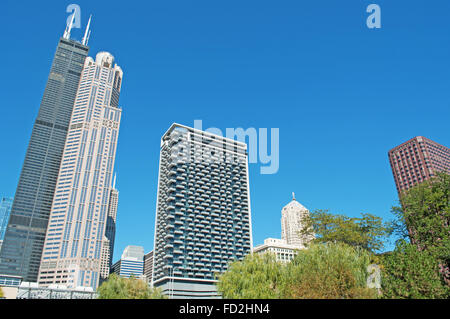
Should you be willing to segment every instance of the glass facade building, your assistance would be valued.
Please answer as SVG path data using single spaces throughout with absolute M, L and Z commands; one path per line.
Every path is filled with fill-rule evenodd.
M 0 202 L 0 240 L 1 242 L 4 238 L 11 211 L 13 199 L 9 198 L 2 198 Z
M 139 278 L 144 278 L 144 248 L 140 246 L 127 246 L 124 250 L 120 260 L 113 265 L 112 270 L 115 273 L 120 276 L 128 278 L 132 276 Z
M 21 276 L 26 281 L 37 281 L 38 274 L 46 231 L 65 143 L 77 91 L 85 59 L 88 54 L 88 47 L 70 39 L 64 37 L 59 40 L 37 117 L 33 127 L 12 206 L 11 213 L 0 254 L 0 274 Z
M 247 152 L 247 144 L 177 124 L 173 124 L 162 138 L 161 143 L 154 247 L 153 286 L 162 288 L 164 292 L 172 298 L 208 298 L 219 297 L 215 286 L 216 274 L 226 271 L 230 261 L 242 259 L 251 252 L 252 244 Z
M 108 215 L 111 211 L 110 204 L 114 206 L 114 216 L 117 205 L 117 196 L 112 195 L 115 158 L 122 110 L 118 105 L 123 73 L 120 67 L 114 63 L 114 58 L 109 52 L 99 52 L 95 59 L 86 57 L 69 127 L 49 220 L 38 278 L 39 285 L 63 284 L 70 288 L 87 287 L 97 288 L 102 275 L 102 262 L 107 258 L 110 242 L 105 235 Z

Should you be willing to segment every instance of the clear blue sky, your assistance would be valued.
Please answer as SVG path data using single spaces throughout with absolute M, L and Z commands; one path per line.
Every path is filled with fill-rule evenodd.
M 417 135 L 422 135 L 448 146 L 450 142 L 450 1 L 375 0 L 327 1 L 172 0 L 168 1 L 3 1 L 0 10 L 2 76 L 0 80 L 1 117 L 0 196 L 13 196 L 58 39 L 64 31 L 67 4 L 76 3 L 81 6 L 83 27 L 92 12 L 91 56 L 102 50 L 110 51 L 125 72 L 120 101 L 123 113 L 116 164 L 120 195 L 115 250 L 115 261 L 127 245 L 142 245 L 149 252 L 153 244 L 160 137 L 173 121 L 192 126 L 195 119 L 202 119 L 205 127 L 280 128 L 280 171 L 274 175 L 260 175 L 258 163 L 250 165 L 250 181 L 254 244 L 260 244 L 266 237 L 280 237 L 281 208 L 291 200 L 291 192 L 295 192 L 298 201 L 310 209 L 328 209 L 332 212 L 354 216 L 367 212 L 390 219 L 390 206 L 397 204 L 397 195 L 387 156 L 389 149 Z M 379 4 L 382 11 L 382 29 L 372 31 L 366 27 L 366 7 L 371 3 Z M 81 39 L 82 31 L 74 30 L 73 37 Z

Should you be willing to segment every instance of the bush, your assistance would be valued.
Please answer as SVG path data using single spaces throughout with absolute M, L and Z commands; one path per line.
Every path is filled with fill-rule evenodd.
M 270 254 L 266 254 L 260 255 L 256 254 L 252 254 L 245 257 L 243 261 L 236 261 L 230 264 L 229 269 L 219 277 L 219 281 L 217 287 L 223 298 L 240 299 L 266 299 L 281 298 L 280 289 L 285 276 L 284 270 L 284 266 L 277 262 L 274 255 Z
M 108 279 L 97 290 L 99 294 L 99 299 L 166 299 L 167 297 L 161 293 L 160 289 L 154 289 L 150 288 L 146 282 L 142 280 L 133 277 L 129 278 L 125 278 L 118 276 L 115 274 L 111 274 Z
M 367 267 L 370 263 L 370 255 L 366 250 L 359 248 L 355 248 L 342 243 L 313 244 L 309 249 L 300 251 L 291 263 L 287 267 L 287 272 L 290 278 L 286 282 L 284 294 L 285 298 L 316 299 L 346 299 L 377 298 L 377 291 L 374 289 L 367 288 Z
M 370 254 L 364 249 L 356 248 L 340 243 L 335 244 L 329 243 L 327 244 L 315 244 L 305 250 L 300 250 L 292 262 L 285 265 L 276 261 L 275 256 L 271 254 L 259 255 L 255 254 L 247 256 L 243 261 L 238 261 L 231 264 L 227 272 L 219 277 L 218 288 L 224 298 L 249 299 L 261 298 L 268 299 L 278 298 L 282 299 L 293 298 L 326 298 L 330 299 L 347 298 L 377 298 L 377 291 L 366 287 L 368 274 L 367 267 L 370 262 Z
M 442 276 L 439 271 L 439 264 L 437 258 L 433 254 L 426 250 L 419 250 L 416 245 L 409 244 L 403 240 L 398 242 L 395 250 L 391 253 L 383 256 L 382 286 L 383 298 L 409 298 L 413 299 L 434 298 L 450 298 L 449 289 L 445 284 Z

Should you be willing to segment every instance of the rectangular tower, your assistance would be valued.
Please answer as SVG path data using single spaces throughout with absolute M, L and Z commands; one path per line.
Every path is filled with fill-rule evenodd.
M 148 283 L 150 284 L 152 283 L 153 267 L 153 251 L 150 252 L 144 255 L 144 275 Z
M 100 280 L 101 266 L 102 246 L 109 245 L 105 239 L 108 210 L 111 202 L 112 178 L 122 109 L 118 107 L 119 97 L 123 73 L 119 66 L 113 64 L 114 60 L 113 56 L 106 52 L 99 52 L 95 61 L 90 57 L 86 58 L 70 123 L 62 160 L 45 240 L 38 280 L 40 285 L 63 284 L 69 287 L 87 286 L 96 289 Z
M 164 293 L 174 298 L 209 298 L 218 296 L 215 284 L 217 280 L 216 275 L 225 271 L 230 261 L 242 259 L 251 252 L 252 245 L 250 199 L 249 194 L 247 148 L 246 144 L 174 123 L 162 138 L 161 142 L 154 249 L 153 286 L 162 287 Z
M 89 50 L 87 46 L 70 39 L 70 27 L 58 43 L 38 114 L 33 127 L 21 172 L 12 207 L 11 214 L 0 254 L 0 274 L 20 276 L 26 281 L 36 281 L 51 207 L 63 152 L 78 86 L 83 68 L 84 62 Z
M 397 189 L 399 195 L 404 191 L 436 175 L 436 172 L 446 172 L 450 175 L 450 149 L 431 140 L 421 136 L 417 136 L 392 149 L 388 153 L 389 159 Z
M 116 262 L 113 266 L 113 272 L 120 276 L 127 278 L 134 277 L 140 279 L 144 279 L 144 248 L 141 246 L 132 246 L 130 245 L 125 248 L 122 255 L 120 260 Z
M 118 204 L 118 195 L 119 193 L 117 189 L 115 189 L 115 178 L 114 176 L 113 189 L 112 187 L 109 201 L 108 214 L 104 239 L 102 246 L 103 252 L 102 250 L 101 264 L 100 283 L 108 278 L 111 271 L 115 238 L 116 227 L 116 223 Z

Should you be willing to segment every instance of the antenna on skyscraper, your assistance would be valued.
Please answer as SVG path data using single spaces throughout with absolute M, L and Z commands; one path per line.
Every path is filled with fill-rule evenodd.
M 70 35 L 74 20 L 76 12 L 76 8 L 75 8 L 73 13 L 71 19 L 70 23 L 67 25 L 65 31 L 63 35 L 63 38 L 68 39 L 70 39 Z
M 83 39 L 82 38 L 82 43 L 83 45 L 87 45 L 89 40 L 91 30 L 90 32 L 90 26 L 92 15 L 90 15 L 88 22 Z

